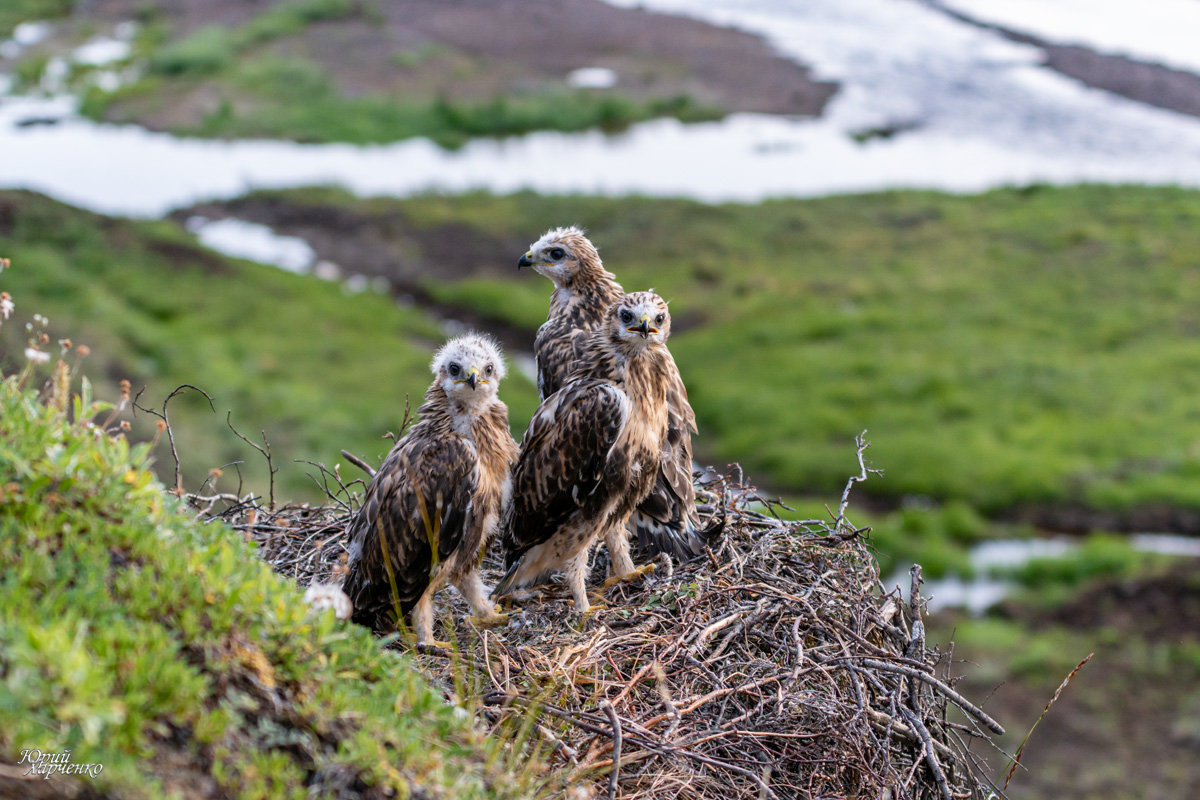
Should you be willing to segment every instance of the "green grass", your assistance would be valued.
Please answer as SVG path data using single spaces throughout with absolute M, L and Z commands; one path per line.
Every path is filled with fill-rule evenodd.
M 1172 562 L 1171 557 L 1138 551 L 1126 537 L 1102 533 L 1093 533 L 1084 539 L 1079 548 L 1068 556 L 1035 558 L 1015 570 L 1011 576 L 1024 586 L 1034 588 L 1047 585 L 1075 587 L 1098 578 L 1129 578 Z
M 0 379 L 0 588 L 0 761 L 16 765 L 23 750 L 70 754 L 72 764 L 102 764 L 100 775 L 82 781 L 97 791 L 127 797 L 183 797 L 214 780 L 221 794 L 241 798 L 333 796 L 339 788 L 369 795 L 469 798 L 527 797 L 535 769 L 513 769 L 501 743 L 471 728 L 470 716 L 444 702 L 407 657 L 383 650 L 367 630 L 308 611 L 294 585 L 274 575 L 239 534 L 219 524 L 202 524 L 180 510 L 146 468 L 148 447 L 94 430 L 86 420 L 106 408 L 91 401 L 87 383 L 72 401 L 60 390 L 61 404 L 39 402 L 32 375 Z M 70 422 L 58 405 L 73 408 Z
M 376 11 L 348 0 L 294 0 L 278 4 L 236 29 L 212 25 L 173 40 L 158 22 L 139 38 L 137 53 L 146 62 L 146 75 L 133 83 L 110 92 L 82 84 L 81 113 L 97 119 L 136 120 L 139 113 L 159 110 L 174 97 L 204 86 L 218 97 L 214 108 L 195 122 L 178 124 L 176 134 L 210 137 L 281 138 L 310 142 L 384 143 L 423 135 L 447 147 L 459 147 L 472 137 L 517 135 L 544 129 L 574 131 L 596 128 L 614 133 L 642 120 L 668 115 L 689 122 L 722 117 L 722 111 L 698 103 L 686 95 L 638 100 L 616 90 L 569 90 L 561 87 L 533 86 L 510 96 L 450 98 L 435 80 L 423 91 L 345 92 L 321 65 L 291 50 L 283 52 L 269 45 L 297 37 L 313 24 L 361 16 L 369 20 Z M 471 54 L 456 54 L 444 46 L 429 45 L 395 54 L 397 70 L 415 70 L 440 58 L 453 56 L 471 62 Z
M 227 467 L 218 489 L 236 491 L 238 468 L 246 478 L 245 491 L 268 492 L 264 459 L 236 438 L 225 422 L 228 410 L 237 429 L 257 442 L 265 430 L 279 471 L 277 494 L 291 500 L 320 499 L 306 473 L 316 471 L 293 460 L 318 461 L 332 467 L 344 447 L 375 463 L 392 444 L 381 435 L 399 429 L 408 395 L 415 410 L 430 380 L 428 360 L 443 338 L 435 322 L 416 309 L 404 309 L 378 293 L 347 296 L 335 285 L 255 264 L 227 259 L 200 248 L 173 222 L 141 223 L 100 218 L 28 193 L 0 191 L 0 206 L 7 216 L 0 232 L 0 250 L 15 265 L 0 276 L 0 287 L 16 298 L 16 323 L 0 328 L 1 362 L 10 371 L 22 362 L 23 325 L 36 309 L 51 319 L 51 336 L 89 345 L 93 353 L 87 366 L 108 396 L 117 396 L 117 380 L 130 378 L 135 392 L 145 386 L 142 404 L 157 410 L 171 390 L 186 382 L 211 394 L 216 412 L 195 392 L 179 396 L 168 406 L 189 491 L 198 488 L 210 469 L 243 460 L 241 467 Z M 501 390 L 512 408 L 518 437 L 537 400 L 534 387 L 513 370 Z M 172 482 L 173 462 L 164 442 L 155 453 L 163 479 Z M 136 438 L 149 439 L 155 419 L 140 413 L 133 418 Z
M 894 501 L 912 495 L 963 502 L 986 516 L 1020 506 L 1067 504 L 1119 512 L 1150 504 L 1200 508 L 1200 346 L 1200 272 L 1192 255 L 1200 249 L 1200 194 L 1191 191 L 1132 187 L 1031 188 L 964 197 L 914 192 L 715 206 L 679 200 L 472 195 L 391 201 L 315 200 L 391 212 L 417 230 L 462 225 L 484 238 L 531 240 L 552 224 L 580 223 L 588 227 L 608 265 L 629 289 L 656 288 L 672 302 L 679 329 L 671 339 L 702 428 L 697 450 L 711 462 L 737 461 L 787 495 L 831 496 L 856 469 L 852 442 L 866 428 L 871 463 L 886 470 L 862 490 Z M 537 275 L 475 278 L 465 287 L 443 289 L 534 330 L 550 287 Z
M 472 241 L 454 274 L 477 268 L 470 253 L 495 251 L 494 263 L 508 265 L 548 226 L 575 223 L 586 225 L 609 266 L 630 290 L 654 287 L 670 299 L 677 326 L 671 342 L 699 418 L 698 455 L 707 463 L 739 462 L 775 493 L 833 502 L 856 467 L 853 436 L 868 429 L 868 460 L 885 471 L 854 491 L 899 508 L 871 519 L 885 559 L 921 555 L 931 573 L 961 569 L 982 518 L 1055 505 L 1121 514 L 1152 506 L 1200 508 L 1200 272 L 1192 255 L 1200 250 L 1200 193 L 1182 190 L 1129 187 L 1031 188 L 964 197 L 917 192 L 711 206 L 682 200 L 486 194 L 362 200 L 328 189 L 278 193 L 287 203 L 341 207 L 366 219 L 386 218 L 397 237 L 397 256 L 435 263 L 454 258 L 452 247 L 425 254 L 420 243 L 441 235 Z M 103 372 L 152 382 L 150 396 L 160 399 L 178 383 L 195 383 L 217 394 L 218 416 L 192 398 L 179 405 L 193 477 L 234 458 L 258 458 L 221 429 L 226 408 L 247 434 L 265 428 L 286 457 L 331 461 L 341 446 L 379 455 L 388 443 L 370 438 L 398 424 L 403 395 L 423 392 L 427 348 L 441 337 L 425 318 L 370 295 L 347 299 L 319 282 L 199 254 L 176 227 L 104 221 L 20 194 L 16 233 L 0 245 L 28 269 L 5 274 L 48 311 L 59 335 L 69 335 L 121 364 Z M 453 281 L 431 272 L 425 286 L 439 301 L 468 306 L 532 333 L 543 317 L 550 286 L 543 278 L 514 269 Z M 514 374 L 505 389 L 518 435 L 533 404 L 532 389 Z M 255 313 L 247 297 L 271 297 L 287 313 Z M 178 266 L 160 252 L 176 248 L 188 254 Z
M 22 22 L 36 20 L 50 19 L 66 16 L 74 8 L 75 0 L 5 0 L 0 5 L 0 38 L 7 38 L 15 27 Z

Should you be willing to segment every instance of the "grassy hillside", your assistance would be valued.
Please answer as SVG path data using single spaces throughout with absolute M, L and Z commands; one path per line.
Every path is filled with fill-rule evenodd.
M 38 401 L 37 374 L 0 380 L 0 571 L 0 764 L 0 796 L 72 796 L 81 784 L 87 796 L 205 798 L 395 797 L 485 798 L 530 796 L 529 770 L 511 771 L 499 745 L 470 727 L 470 715 L 445 703 L 407 658 L 382 649 L 368 631 L 306 610 L 296 586 L 272 574 L 241 536 L 219 524 L 201 524 L 185 514 L 146 469 L 147 448 L 97 430 L 85 419 L 104 407 L 92 404 L 86 383 L 81 397 L 68 401 L 65 382 L 47 406 Z M 71 765 L 101 765 L 89 777 L 26 782 L 20 762 L 24 750 L 68 755 Z M 85 422 L 70 423 L 60 405 Z
M 1110 518 L 1155 508 L 1200 509 L 1200 346 L 1200 193 L 1180 190 L 1132 187 L 1028 188 L 967 197 L 911 192 L 717 206 L 674 200 L 483 195 L 360 200 L 329 190 L 269 194 L 229 205 L 228 212 L 311 236 L 314 208 L 335 209 L 393 247 L 397 262 L 427 264 L 437 297 L 470 305 L 531 332 L 543 317 L 549 284 L 512 266 L 524 245 L 552 224 L 583 223 L 627 289 L 656 288 L 671 300 L 677 323 L 672 343 L 701 423 L 698 451 L 710 461 L 735 460 L 788 495 L 833 493 L 854 470 L 853 435 L 868 428 L 873 462 L 888 471 L 865 490 L 890 501 L 919 494 L 993 514 L 1033 505 L 1068 515 L 1078 509 L 1104 510 Z
M 469 195 L 359 200 L 330 189 L 254 195 L 223 210 L 313 239 L 322 254 L 382 275 L 399 270 L 444 303 L 472 309 L 530 339 L 544 312 L 549 283 L 514 266 L 525 245 L 552 224 L 586 225 L 610 267 L 630 289 L 654 287 L 670 299 L 677 322 L 672 342 L 700 420 L 699 454 L 709 462 L 737 461 L 786 496 L 831 497 L 854 469 L 852 437 L 868 428 L 873 462 L 887 471 L 864 490 L 887 503 L 918 495 L 952 505 L 936 527 L 978 535 L 979 517 L 1036 508 L 1056 519 L 1192 528 L 1200 502 L 1200 347 L 1200 266 L 1200 193 L 1130 187 L 1032 188 L 965 197 L 913 192 L 719 206 L 672 200 Z M 373 437 L 398 425 L 405 394 L 424 390 L 426 354 L 442 336 L 428 318 L 373 294 L 345 297 L 333 285 L 207 254 L 171 223 L 137 224 L 86 215 L 30 194 L 1 194 L 0 247 L 29 268 L 5 277 L 50 316 L 54 333 L 89 342 L 108 359 L 101 374 L 147 382 L 155 404 L 180 382 L 196 384 L 215 394 L 217 415 L 197 396 L 178 403 L 183 432 L 198 431 L 182 450 L 195 478 L 231 459 L 258 457 L 223 429 L 225 410 L 247 434 L 265 428 L 282 457 L 331 461 L 347 445 L 375 458 L 388 444 Z M 534 402 L 532 388 L 515 374 L 504 388 L 519 433 Z M 322 251 L 341 243 L 363 263 Z
M 116 397 L 120 379 L 132 380 L 134 394 L 144 387 L 141 404 L 156 410 L 175 387 L 191 383 L 212 395 L 214 409 L 196 392 L 181 394 L 168 406 L 189 489 L 196 489 L 210 469 L 241 460 L 246 464 L 227 468 L 218 489 L 236 491 L 238 468 L 246 478 L 246 490 L 269 491 L 264 459 L 235 437 L 226 424 L 227 411 L 238 430 L 259 443 L 265 430 L 280 472 L 279 497 L 317 497 L 318 492 L 293 459 L 319 461 L 332 467 L 344 447 L 376 462 L 391 445 L 380 436 L 400 427 L 408 394 L 417 405 L 431 379 L 427 362 L 444 337 L 434 321 L 417 310 L 397 307 L 388 297 L 369 292 L 350 296 L 332 284 L 255 264 L 227 259 L 195 245 L 192 237 L 173 223 L 138 223 L 98 217 L 28 193 L 0 191 L 0 252 L 21 267 L 0 275 L 0 286 L 17 298 L 16 323 L 0 328 L 0 364 L 9 371 L 20 365 L 25 323 L 36 309 L 49 317 L 51 338 L 70 338 L 93 349 L 88 368 L 105 396 Z M 501 390 L 527 420 L 537 393 L 530 383 L 514 371 Z M 153 416 L 136 414 L 134 436 L 143 441 L 153 436 Z M 161 473 L 168 482 L 174 466 L 165 441 L 155 452 Z

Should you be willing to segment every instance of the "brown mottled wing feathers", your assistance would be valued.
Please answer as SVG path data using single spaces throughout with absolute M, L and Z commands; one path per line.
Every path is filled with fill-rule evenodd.
M 615 471 L 609 459 L 620 457 L 612 448 L 628 415 L 629 403 L 622 390 L 604 380 L 577 379 L 549 398 L 536 413 L 522 442 L 521 453 L 513 472 L 513 495 L 504 529 L 506 560 L 510 567 L 529 549 L 548 540 L 578 511 L 589 517 L 597 516 L 609 492 L 600 490 L 606 478 Z
M 469 513 L 477 472 L 475 453 L 469 442 L 453 437 L 438 439 L 423 437 L 415 430 L 391 451 L 368 487 L 362 507 L 349 527 L 350 546 L 349 573 L 343 588 L 354 604 L 354 621 L 377 630 L 390 630 L 395 626 L 397 600 L 401 614 L 409 611 L 427 588 L 433 563 L 430 528 L 435 529 L 439 564 L 449 559 L 460 545 L 478 539 L 481 533 L 470 529 L 477 516 Z M 385 551 L 390 557 L 390 571 L 385 563 Z
M 699 526 L 692 472 L 693 456 L 690 436 L 697 431 L 694 413 L 688 401 L 686 389 L 673 358 L 666 353 L 666 402 L 668 411 L 667 434 L 656 480 L 650 494 L 638 507 L 631 519 L 636 548 L 651 555 L 664 552 L 670 553 L 680 561 L 686 561 L 704 552 L 705 538 Z
M 540 327 L 535 338 L 534 349 L 537 371 L 537 381 L 540 398 L 545 399 L 558 390 L 566 381 L 572 365 L 578 358 L 579 329 L 561 330 L 567 326 L 549 321 Z

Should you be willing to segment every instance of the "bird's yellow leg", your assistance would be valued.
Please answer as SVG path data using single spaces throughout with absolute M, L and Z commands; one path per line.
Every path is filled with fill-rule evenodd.
M 509 615 L 498 610 L 498 609 L 489 613 L 472 615 L 469 619 L 476 627 L 485 628 L 499 627 L 508 623 Z
M 612 525 L 605 533 L 605 543 L 610 555 L 612 565 L 611 570 L 611 575 L 602 585 L 606 589 L 618 583 L 631 581 L 654 570 L 657 566 L 653 562 L 644 566 L 635 568 L 629 553 L 628 532 L 622 521 L 621 523 Z
M 495 627 L 506 624 L 508 620 L 508 615 L 504 613 L 500 607 L 492 604 L 488 600 L 490 593 L 483 584 L 477 570 L 472 572 L 454 584 L 467 601 L 474 611 L 474 615 L 470 618 L 472 623 L 479 627 Z
M 652 572 L 657 568 L 657 564 L 653 562 L 633 569 L 623 574 L 615 574 L 606 579 L 602 586 L 606 589 L 623 582 L 633 581 L 642 576 Z

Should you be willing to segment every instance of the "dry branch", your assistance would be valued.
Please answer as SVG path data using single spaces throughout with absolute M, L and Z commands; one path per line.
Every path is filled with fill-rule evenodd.
M 828 519 L 788 523 L 755 510 L 763 498 L 731 477 L 698 483 L 699 506 L 709 519 L 725 518 L 725 536 L 702 558 L 608 590 L 605 609 L 581 622 L 558 581 L 543 589 L 541 597 L 514 608 L 507 627 L 483 632 L 470 625 L 467 605 L 452 591 L 442 593 L 444 637 L 458 643 L 458 651 L 421 651 L 414 658 L 450 694 L 465 683 L 477 687 L 483 723 L 496 726 L 524 719 L 534 744 L 562 764 L 561 781 L 590 782 L 596 795 L 628 800 L 814 798 L 942 800 L 988 796 L 961 735 L 986 736 L 945 720 L 951 703 L 994 732 L 1003 728 L 934 673 L 944 659 L 924 641 L 921 606 L 881 592 L 877 565 L 866 537 L 845 519 L 847 496 Z M 338 503 L 264 510 L 243 503 L 221 516 L 260 544 L 262 557 L 300 584 L 338 581 L 346 553 L 345 529 L 358 499 L 343 494 Z M 608 560 L 601 547 L 592 564 L 592 585 L 603 581 Z M 494 551 L 484 560 L 484 580 L 495 582 L 502 568 Z M 859 439 L 860 480 L 870 475 Z

